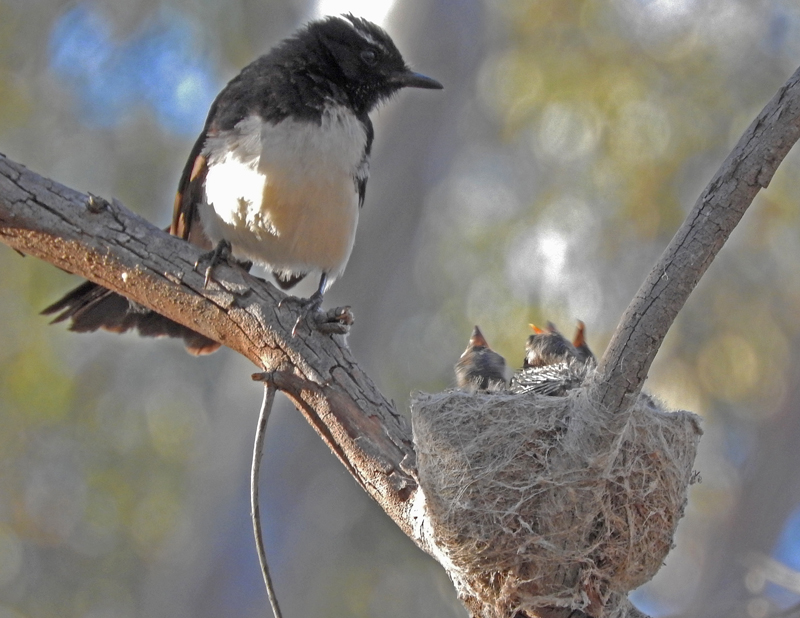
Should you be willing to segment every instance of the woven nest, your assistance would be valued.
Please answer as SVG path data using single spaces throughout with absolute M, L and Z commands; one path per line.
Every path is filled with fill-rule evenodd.
M 588 402 L 583 388 L 558 397 L 534 394 L 474 393 L 451 391 L 433 395 L 417 393 L 412 404 L 412 420 L 420 486 L 424 494 L 426 520 L 434 550 L 445 562 L 461 598 L 476 617 L 507 618 L 520 611 L 556 606 L 579 609 L 595 617 L 614 615 L 626 593 L 652 578 L 671 548 L 677 523 L 683 514 L 689 484 L 694 481 L 693 464 L 701 431 L 698 416 L 687 412 L 667 412 L 649 396 L 642 395 L 619 436 L 611 435 L 600 415 Z

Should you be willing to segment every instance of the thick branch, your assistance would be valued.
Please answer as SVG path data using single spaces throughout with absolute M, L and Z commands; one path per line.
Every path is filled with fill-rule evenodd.
M 286 393 L 365 490 L 374 497 L 407 535 L 412 536 L 407 502 L 417 483 L 399 464 L 404 461 L 413 461 L 410 427 L 359 368 L 342 338 L 326 336 L 308 327 L 300 327 L 295 337 L 290 334 L 298 316 L 296 303 L 277 304 L 286 296 L 266 282 L 240 270 L 222 266 L 214 272 L 217 280 L 204 289 L 202 274 L 192 270 L 200 252 L 196 247 L 165 233 L 118 204 L 95 199 L 89 208 L 89 197 L 32 172 L 0 155 L 0 240 L 14 248 L 96 282 L 228 346 L 265 370 L 282 370 L 275 375 L 275 385 Z
M 271 285 L 238 269 L 222 267 L 215 271 L 216 281 L 204 289 L 202 275 L 192 270 L 200 250 L 165 233 L 115 203 L 89 207 L 89 197 L 33 173 L 0 155 L 0 240 L 25 254 L 33 255 L 96 282 L 232 348 L 272 374 L 274 385 L 286 393 L 363 487 L 416 543 L 435 555 L 412 504 L 419 504 L 410 427 L 358 366 L 343 340 L 302 326 L 294 337 L 290 334 L 298 316 L 295 303 L 278 304 L 285 296 Z M 800 71 L 796 72 L 753 123 L 715 177 L 629 307 L 602 361 L 592 388 L 598 401 L 611 414 L 625 409 L 639 390 L 666 332 L 688 296 L 760 188 L 766 186 L 786 153 L 800 136 Z M 553 608 L 547 616 L 570 616 L 570 610 Z
M 750 125 L 705 190 L 626 310 L 600 363 L 593 386 L 596 401 L 608 412 L 627 411 L 640 390 L 655 356 L 677 314 L 761 188 L 767 187 L 779 165 L 800 136 L 800 69 L 798 69 Z

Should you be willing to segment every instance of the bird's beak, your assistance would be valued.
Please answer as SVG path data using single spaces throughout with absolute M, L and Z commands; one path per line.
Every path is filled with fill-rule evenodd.
M 576 333 L 573 342 L 573 346 L 577 348 L 581 346 L 585 343 L 585 325 L 582 321 L 578 320 Z
M 391 76 L 390 81 L 400 87 L 408 87 L 430 89 L 443 89 L 442 84 L 436 80 L 425 75 L 407 70 L 408 71 L 398 72 Z
M 475 347 L 480 346 L 489 348 L 489 346 L 478 326 L 476 325 L 471 336 L 470 341 L 470 346 Z

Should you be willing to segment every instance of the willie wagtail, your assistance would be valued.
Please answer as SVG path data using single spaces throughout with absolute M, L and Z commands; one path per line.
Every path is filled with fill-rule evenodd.
M 547 330 L 543 330 L 533 324 L 528 325 L 535 332 L 528 337 L 526 344 L 526 353 L 523 363 L 523 368 L 534 367 L 540 367 L 561 362 L 566 362 L 576 357 L 576 351 L 572 344 L 559 331 L 552 322 L 548 322 Z
M 512 376 L 510 390 L 516 394 L 531 393 L 553 396 L 562 396 L 583 383 L 587 376 L 597 365 L 596 359 L 585 339 L 585 323 L 579 321 L 573 342 L 569 342 L 552 322 L 548 322 L 547 329 L 543 330 L 532 324 L 530 325 L 534 332 L 528 339 L 526 345 L 526 354 L 523 367 Z
M 574 337 L 572 343 L 576 351 L 576 356 L 578 361 L 591 366 L 596 366 L 597 362 L 596 358 L 585 339 L 585 323 L 578 319 L 577 324 L 576 332 Z
M 476 325 L 471 335 L 468 345 L 455 366 L 456 381 L 459 388 L 472 391 L 477 390 L 498 390 L 506 387 L 506 363 L 504 357 L 490 348 L 488 343 L 477 325 Z
M 235 259 L 253 261 L 272 271 L 282 289 L 289 289 L 312 271 L 321 272 L 316 301 L 343 272 L 352 251 L 360 208 L 363 204 L 369 173 L 369 159 L 374 133 L 368 113 L 403 87 L 442 89 L 440 82 L 410 70 L 388 34 L 374 23 L 350 15 L 313 21 L 243 69 L 219 94 L 210 108 L 204 129 L 194 145 L 179 182 L 170 233 L 207 249 L 229 247 Z M 192 354 L 212 353 L 220 344 L 91 282 L 86 282 L 43 311 L 46 315 L 57 313 L 54 323 L 71 318 L 70 330 L 84 332 L 105 329 L 118 333 L 137 328 L 141 335 L 181 337 Z

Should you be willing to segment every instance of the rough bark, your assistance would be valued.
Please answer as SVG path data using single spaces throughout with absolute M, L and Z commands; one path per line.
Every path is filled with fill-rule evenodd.
M 360 484 L 415 543 L 431 552 L 412 507 L 418 486 L 414 476 L 414 453 L 409 425 L 358 366 L 342 337 L 328 336 L 304 326 L 291 336 L 299 312 L 296 303 L 278 303 L 286 296 L 267 283 L 238 269 L 219 267 L 212 284 L 204 289 L 202 274 L 192 270 L 200 249 L 167 234 L 117 204 L 96 200 L 91 208 L 89 197 L 36 174 L 0 155 L 0 240 L 23 253 L 39 257 L 63 269 L 95 281 L 216 340 L 247 357 L 260 368 L 273 372 L 274 385 L 286 393 Z M 621 424 L 675 316 L 759 190 L 767 185 L 781 161 L 800 135 L 800 73 L 799 69 L 753 122 L 703 194 L 627 310 L 604 355 L 592 387 L 598 403 Z M 566 617 L 576 612 L 554 607 L 541 615 Z
M 270 284 L 239 269 L 220 266 L 208 288 L 203 287 L 203 275 L 193 267 L 201 250 L 164 232 L 117 204 L 94 199 L 91 207 L 89 197 L 36 174 L 0 155 L 0 240 L 22 253 L 39 257 L 63 269 L 95 281 L 232 348 L 263 369 L 273 371 L 276 386 L 286 393 L 365 490 L 378 501 L 406 534 L 411 534 L 406 506 L 417 482 L 399 466 L 405 460 L 413 461 L 410 426 L 358 366 L 343 338 L 326 335 L 302 325 L 291 335 L 299 314 L 297 303 L 278 303 L 287 296 Z
M 629 410 L 670 327 L 691 293 L 759 191 L 767 187 L 778 167 L 800 136 L 800 68 L 781 88 L 747 129 L 702 194 L 626 310 L 600 362 L 594 385 L 596 399 L 601 407 L 612 414 Z M 618 417 L 617 422 L 623 424 L 623 419 Z

